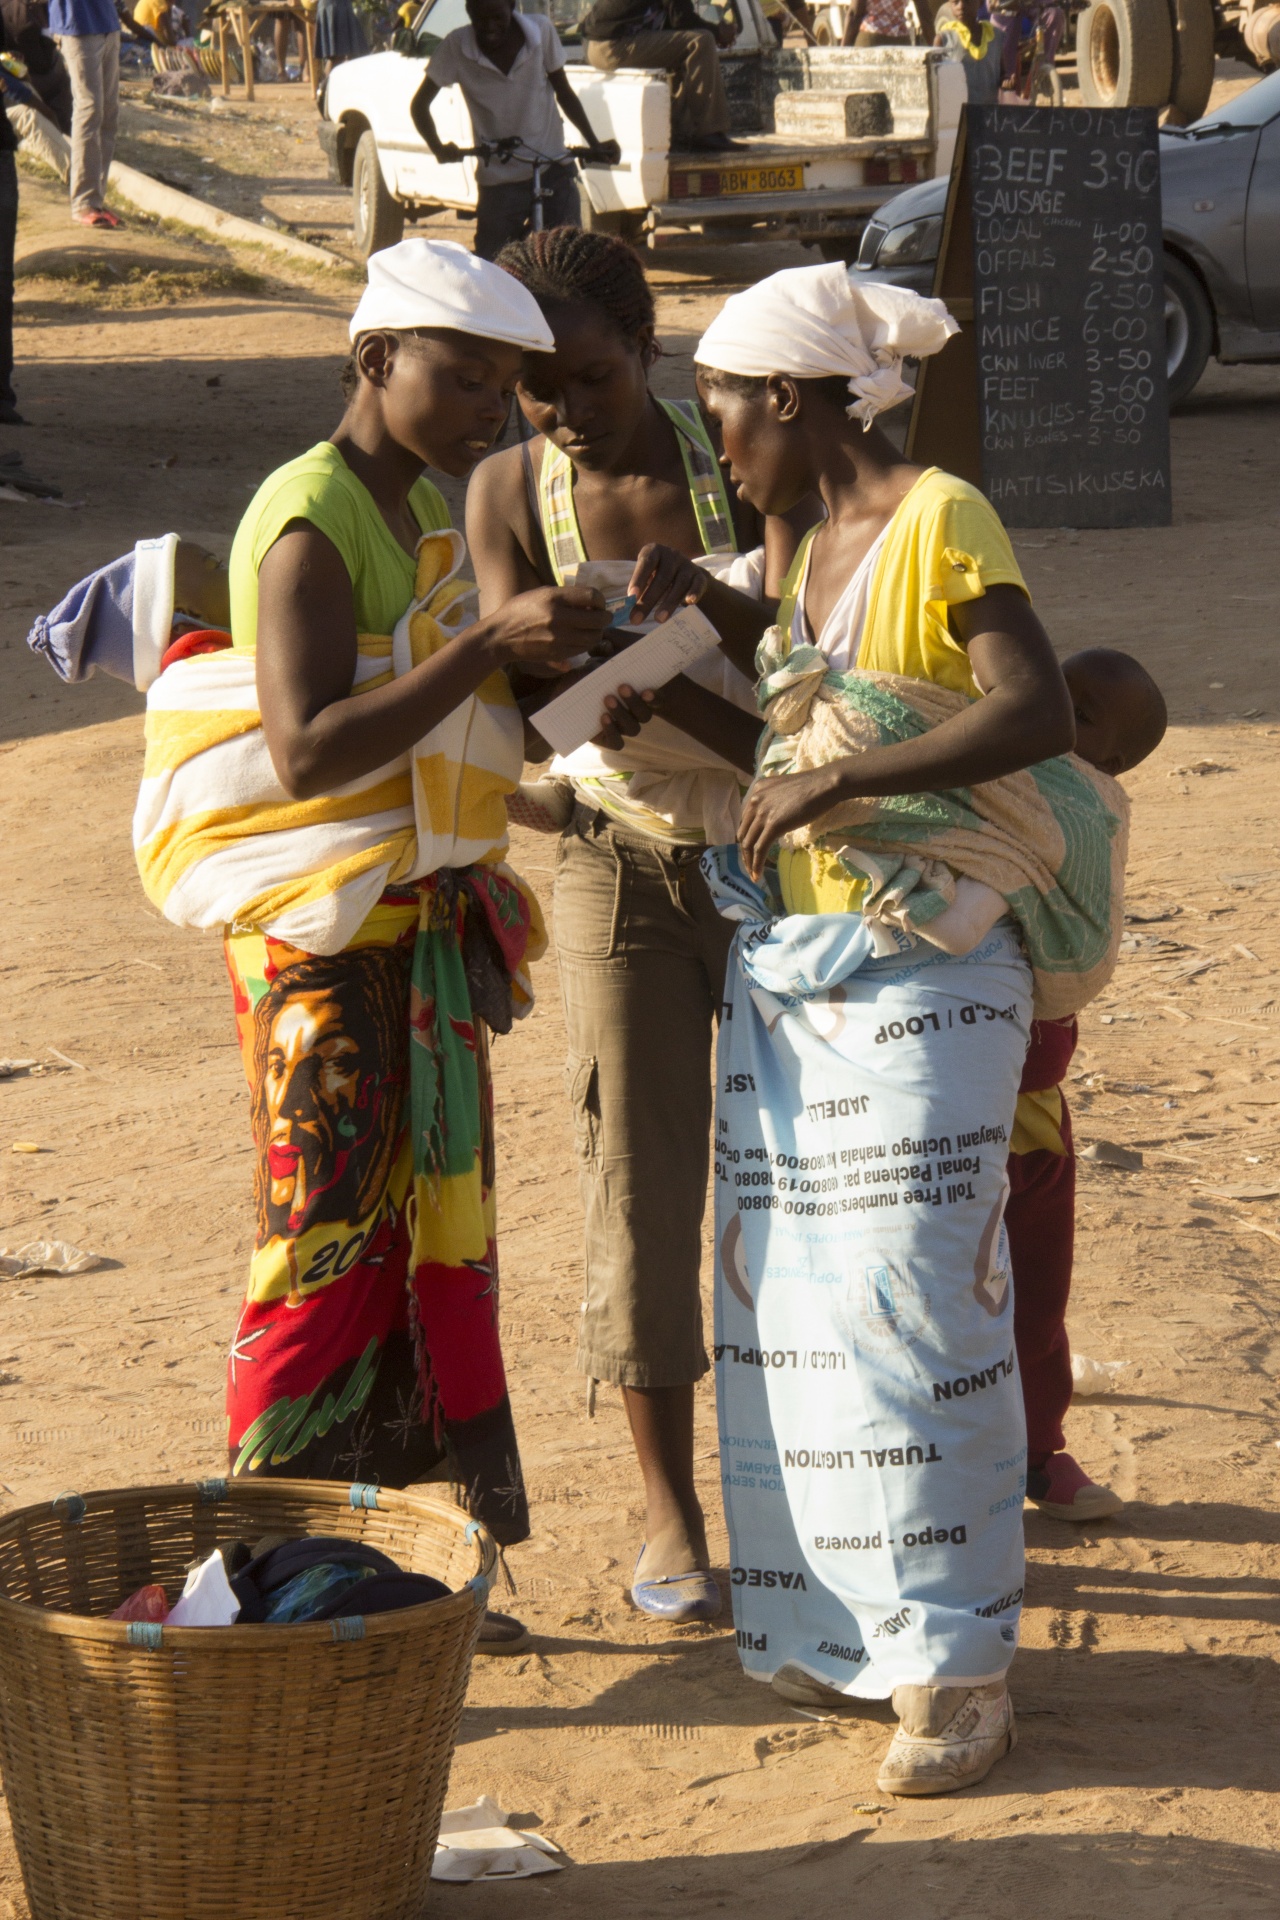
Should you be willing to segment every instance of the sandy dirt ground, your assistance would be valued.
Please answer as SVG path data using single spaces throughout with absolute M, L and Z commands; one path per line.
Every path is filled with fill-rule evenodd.
M 624 1598 L 641 1515 L 621 1408 L 607 1390 L 592 1421 L 572 1361 L 582 1268 L 554 955 L 543 967 L 537 1012 L 497 1049 L 505 1340 L 535 1522 L 532 1541 L 509 1556 L 536 1650 L 476 1667 L 449 1796 L 455 1805 L 487 1792 L 558 1839 L 573 1864 L 538 1883 L 435 1891 L 433 1912 L 479 1920 L 600 1916 L 890 1917 L 1274 1915 L 1280 1895 L 1275 1755 L 1280 1559 L 1280 1335 L 1273 1275 L 1280 1232 L 1280 1022 L 1275 990 L 1280 738 L 1272 580 L 1280 516 L 1280 369 L 1213 369 L 1174 426 L 1175 525 L 1114 535 L 1040 532 L 1015 541 L 1042 615 L 1063 651 L 1093 640 L 1136 651 L 1166 687 L 1175 723 L 1160 753 L 1133 778 L 1132 940 L 1111 989 L 1086 1015 L 1071 1088 L 1078 1138 L 1139 1148 L 1141 1172 L 1082 1164 L 1074 1340 L 1085 1354 L 1128 1363 L 1119 1392 L 1072 1409 L 1067 1444 L 1130 1502 L 1123 1518 L 1085 1529 L 1028 1514 L 1028 1608 L 1013 1680 L 1023 1744 L 980 1788 L 942 1801 L 886 1803 L 873 1784 L 891 1720 L 883 1707 L 835 1724 L 797 1715 L 739 1674 L 730 1624 L 672 1632 L 638 1618 Z M 7 1508 L 81 1488 L 194 1477 L 223 1469 L 223 1365 L 251 1245 L 249 1119 L 219 944 L 169 928 L 144 902 L 130 854 L 129 820 L 141 762 L 141 701 L 109 681 L 67 689 L 23 645 L 30 619 L 88 568 L 171 526 L 226 551 L 243 506 L 267 470 L 333 429 L 351 286 L 135 225 L 111 259 L 78 243 L 55 190 L 24 173 L 18 391 L 32 424 L 2 443 L 66 491 L 63 507 L 0 501 L 0 1056 L 35 1058 L 44 1070 L 0 1082 L 0 1241 L 61 1237 L 111 1257 L 100 1272 L 0 1284 L 0 1499 Z M 692 342 L 745 256 L 661 277 L 662 385 L 687 392 Z M 724 1578 L 711 1381 L 699 1392 L 698 1467 Z M 0 1913 L 26 1920 L 17 1861 L 0 1829 Z M 515 863 L 549 890 L 553 842 L 517 833 Z M 751 272 L 799 261 L 798 253 L 753 248 Z

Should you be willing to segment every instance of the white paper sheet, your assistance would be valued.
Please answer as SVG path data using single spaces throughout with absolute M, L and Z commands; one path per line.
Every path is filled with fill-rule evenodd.
M 719 644 L 716 631 L 696 607 L 686 607 L 647 633 L 530 716 L 539 734 L 560 754 L 569 754 L 599 733 L 604 698 L 625 684 L 641 692 L 660 688 Z
M 474 1805 L 443 1813 L 431 1877 L 435 1880 L 466 1882 L 478 1879 L 520 1878 L 561 1870 L 564 1861 L 554 1857 L 561 1851 L 543 1835 L 511 1828 L 506 1823 L 509 1817 L 489 1796 L 482 1796 Z

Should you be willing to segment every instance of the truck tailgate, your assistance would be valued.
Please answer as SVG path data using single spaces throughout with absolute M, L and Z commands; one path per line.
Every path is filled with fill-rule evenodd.
M 930 176 L 932 149 L 930 140 L 866 137 L 835 144 L 800 144 L 777 135 L 761 137 L 724 158 L 672 153 L 668 163 L 667 195 L 653 207 L 658 221 L 683 225 L 703 221 L 787 218 L 802 214 L 868 213 L 909 184 Z

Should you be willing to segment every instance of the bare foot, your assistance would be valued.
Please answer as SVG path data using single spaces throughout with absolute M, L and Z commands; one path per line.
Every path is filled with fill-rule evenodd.
M 650 1580 L 677 1575 L 695 1570 L 709 1571 L 709 1555 L 704 1524 L 699 1513 L 696 1526 L 691 1527 L 680 1517 L 661 1527 L 647 1527 L 645 1543 L 634 1577 L 638 1580 Z

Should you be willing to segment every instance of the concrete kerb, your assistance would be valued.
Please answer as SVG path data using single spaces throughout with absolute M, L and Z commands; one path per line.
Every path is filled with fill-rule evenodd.
M 315 266 L 351 270 L 351 263 L 323 248 L 272 227 L 258 224 L 222 210 L 120 162 L 112 162 L 108 184 L 131 205 L 162 220 L 177 222 L 189 229 L 212 234 L 225 241 L 267 248 Z M 44 117 L 28 110 L 25 125 L 14 124 L 20 135 L 20 148 L 67 179 L 70 167 L 70 141 Z

